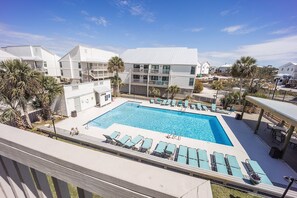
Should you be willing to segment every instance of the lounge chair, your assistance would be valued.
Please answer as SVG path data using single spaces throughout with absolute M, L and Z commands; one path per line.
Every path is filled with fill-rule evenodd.
M 198 155 L 199 163 L 199 167 L 203 169 L 210 170 L 209 161 L 207 156 L 207 152 L 206 150 L 198 149 Z
M 165 105 L 170 105 L 172 100 L 170 99 L 167 100 Z
M 202 109 L 205 111 L 209 111 L 208 107 L 204 105 L 202 105 Z
M 188 158 L 188 164 L 191 166 L 195 167 L 199 167 L 198 165 L 198 161 L 197 150 L 193 148 L 188 148 L 188 155 L 189 153 Z
M 197 103 L 196 107 L 198 111 L 199 110 L 203 110 L 202 109 L 201 103 Z
M 188 100 L 185 100 L 184 105 L 185 108 L 188 108 Z
M 216 104 L 213 103 L 211 106 L 211 110 L 212 112 L 216 112 L 216 108 L 217 110 L 216 105 Z
M 164 152 L 166 157 L 170 157 L 174 155 L 172 154 L 174 154 L 176 149 L 176 145 L 174 144 L 169 143 L 166 148 Z
M 153 154 L 159 156 L 164 156 L 165 148 L 167 147 L 168 143 L 161 141 L 160 141 L 154 151 Z
M 226 114 L 231 114 L 231 112 L 226 110 L 220 109 L 219 110 L 217 107 L 216 112 Z
M 173 108 L 176 104 L 176 100 L 172 100 L 171 106 L 173 106 Z
M 139 149 L 139 151 L 144 152 L 148 152 L 150 149 L 152 145 L 153 140 L 150 138 L 145 138 L 142 144 Z
M 117 138 L 120 134 L 120 132 L 116 131 L 115 131 L 110 135 L 103 134 L 103 135 L 106 139 L 105 143 L 106 142 L 112 142 L 113 140 L 113 139 Z
M 225 156 L 226 156 L 228 167 L 233 176 L 240 177 L 238 178 L 243 178 L 243 174 L 242 173 L 239 165 L 235 156 L 226 154 Z
M 114 138 L 113 140 L 115 141 L 117 145 L 123 146 L 127 141 L 131 139 L 131 136 L 127 135 L 126 135 L 119 140 Z
M 179 100 L 177 104 L 178 107 L 182 106 L 182 104 L 183 104 L 181 100 Z
M 156 104 L 161 104 L 162 100 L 163 99 L 157 98 L 155 101 Z
M 190 107 L 191 109 L 195 109 L 196 108 L 196 104 L 191 104 Z
M 150 99 L 150 103 L 152 104 L 156 101 L 154 99 Z
M 161 104 L 162 105 L 166 105 L 167 101 L 168 100 L 163 100 Z
M 184 164 L 187 164 L 188 148 L 188 147 L 181 145 L 179 147 L 178 157 L 177 158 L 177 162 Z
M 213 154 L 213 158 L 214 160 L 212 164 L 215 168 L 217 172 L 221 173 L 226 174 L 228 175 L 228 171 L 224 156 L 222 153 L 214 152 Z
M 128 140 L 124 145 L 124 147 L 130 148 L 135 147 L 135 145 L 139 143 L 139 142 L 143 140 L 144 137 L 140 135 L 137 135 L 137 136 L 132 139 L 133 140 Z
M 266 184 L 273 185 L 272 183 L 263 170 L 260 166 L 257 161 L 247 159 L 245 164 L 248 170 L 249 174 L 254 172 L 255 173 L 259 175 L 261 179 L 261 182 Z

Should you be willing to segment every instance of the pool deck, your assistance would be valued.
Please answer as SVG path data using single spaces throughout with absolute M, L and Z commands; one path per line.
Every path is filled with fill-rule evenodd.
M 153 151 L 159 141 L 163 141 L 176 144 L 177 146 L 181 145 L 185 145 L 189 147 L 198 148 L 207 150 L 208 154 L 211 154 L 215 151 L 236 156 L 239 162 L 243 162 L 247 159 L 257 160 L 273 183 L 281 184 L 277 186 L 287 185 L 286 181 L 283 180 L 283 176 L 292 176 L 296 179 L 297 175 L 284 161 L 273 159 L 268 155 L 269 149 L 268 145 L 263 142 L 257 135 L 254 135 L 252 129 L 247 126 L 243 121 L 239 121 L 234 119 L 235 114 L 226 115 L 207 111 L 200 111 L 187 108 L 186 110 L 179 107 L 174 107 L 155 104 L 151 104 L 147 101 L 126 99 L 124 98 L 116 98 L 112 103 L 101 108 L 97 107 L 93 107 L 78 113 L 78 116 L 74 118 L 68 118 L 56 124 L 57 127 L 64 129 L 69 130 L 73 127 L 77 127 L 81 133 L 101 139 L 105 139 L 103 134 L 109 134 L 116 130 L 121 132 L 121 136 L 127 134 L 133 137 L 137 135 L 142 135 L 145 137 L 154 139 L 151 151 Z M 152 132 L 148 130 L 118 124 L 114 124 L 105 129 L 85 125 L 86 123 L 120 105 L 128 101 L 132 101 L 141 102 L 141 105 L 146 106 L 187 112 L 196 113 L 207 115 L 215 115 L 218 119 L 226 132 L 234 147 L 182 137 L 179 141 L 177 138 L 173 139 L 172 138 L 168 139 L 166 134 L 158 132 Z M 247 175 L 244 167 L 242 163 L 240 163 L 241 169 L 244 175 Z

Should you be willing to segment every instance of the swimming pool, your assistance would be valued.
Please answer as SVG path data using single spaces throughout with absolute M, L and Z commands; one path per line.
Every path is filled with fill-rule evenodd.
M 127 102 L 123 104 L 100 116 L 89 122 L 89 126 L 94 126 L 102 128 L 107 128 L 114 123 L 155 131 L 164 133 L 169 134 L 175 133 L 176 135 L 220 144 L 231 146 L 233 146 L 226 133 L 216 117 L 217 116 L 211 116 L 191 113 L 155 108 L 148 107 L 142 106 L 138 103 L 132 102 Z

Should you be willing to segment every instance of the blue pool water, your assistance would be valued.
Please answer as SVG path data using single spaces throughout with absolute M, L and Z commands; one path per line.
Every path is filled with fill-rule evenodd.
M 114 123 L 155 131 L 164 133 L 169 134 L 175 133 L 176 135 L 211 142 L 232 146 L 232 144 L 224 130 L 218 120 L 215 116 L 210 116 L 190 113 L 168 110 L 156 108 L 144 107 L 137 103 L 127 102 L 114 109 L 96 118 L 89 123 L 89 125 L 98 127 L 103 128 L 107 128 Z

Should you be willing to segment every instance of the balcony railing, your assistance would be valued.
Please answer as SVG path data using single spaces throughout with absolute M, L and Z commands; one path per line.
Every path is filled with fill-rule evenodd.
M 162 73 L 165 74 L 169 74 L 170 72 L 170 70 L 163 70 Z
M 135 68 L 134 67 L 132 71 L 135 73 L 148 73 L 148 69 Z
M 133 79 L 132 78 L 132 83 L 136 83 L 147 84 L 147 80 Z
M 149 83 L 150 84 L 156 85 L 167 86 L 169 82 L 167 81 L 158 81 L 150 80 Z
M 151 68 L 150 73 L 159 73 L 159 69 L 152 69 Z

